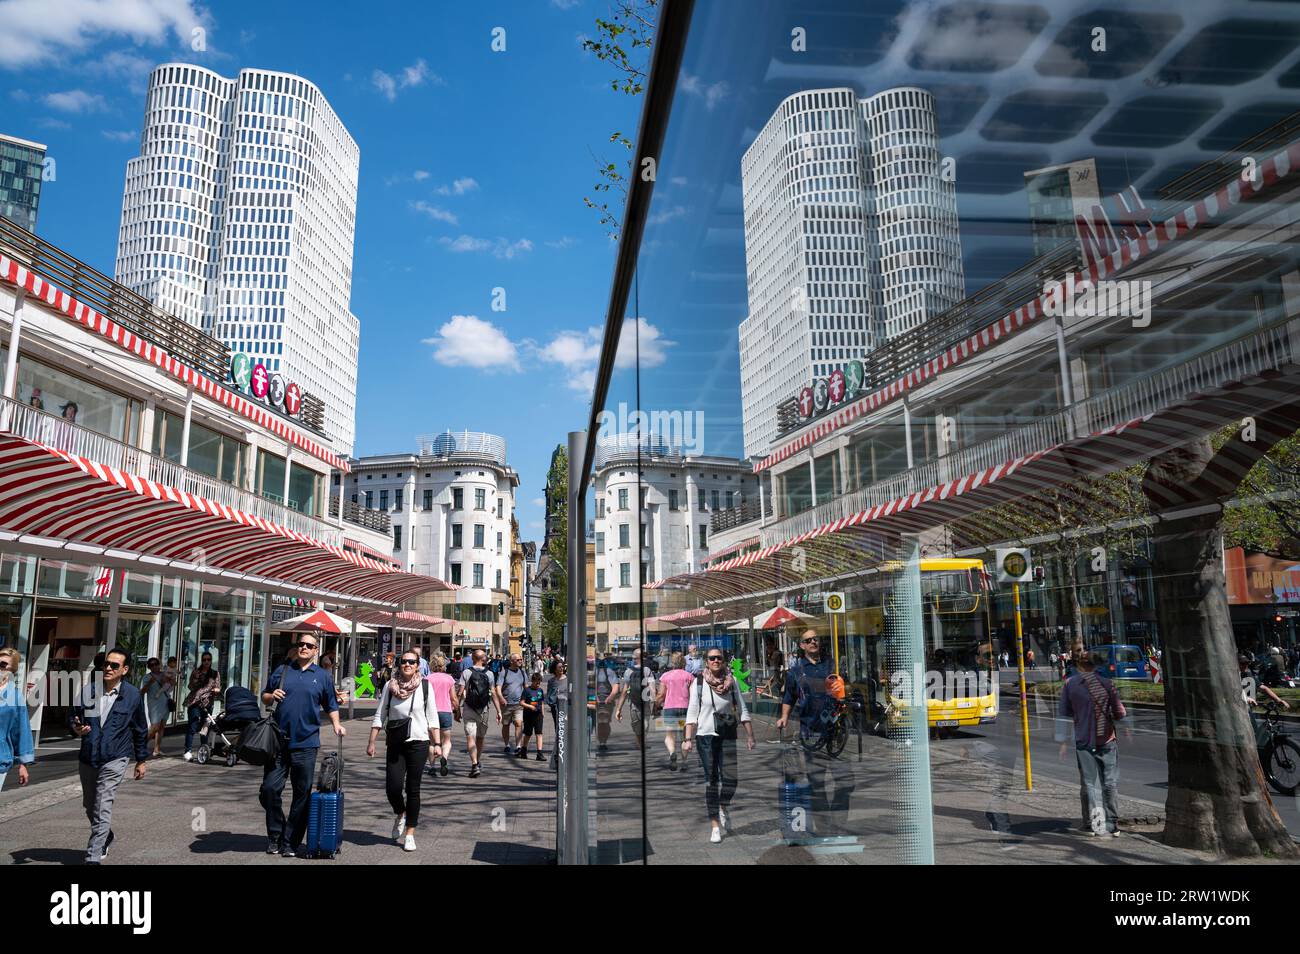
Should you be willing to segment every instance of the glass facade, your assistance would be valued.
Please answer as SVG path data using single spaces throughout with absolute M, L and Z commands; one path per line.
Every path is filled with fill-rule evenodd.
M 11 220 L 30 232 L 35 232 L 42 184 L 46 150 L 44 145 L 0 135 L 0 215 Z
M 596 551 L 620 549 L 594 573 L 597 626 L 588 635 L 590 860 L 613 863 L 942 863 L 1098 861 L 1144 863 L 1196 863 L 1196 850 L 1233 857 L 1294 856 L 1300 769 L 1256 731 L 1295 692 L 1296 455 L 1300 284 L 1292 169 L 1300 168 L 1300 101 L 1291 90 L 1297 17 L 1230 2 L 1200 16 L 1173 2 L 1124 11 L 993 3 L 898 5 L 885 11 L 836 2 L 753 7 L 741 31 L 718 6 L 695 4 L 642 235 L 622 241 L 637 257 L 606 395 L 594 414 L 640 423 L 599 445 L 588 481 Z M 636 480 L 642 511 L 629 516 L 630 489 L 606 490 L 602 461 L 633 445 L 740 461 L 760 485 L 734 512 L 701 466 L 667 492 L 643 454 Z M 690 447 L 672 421 L 704 417 L 708 438 Z M 677 672 L 692 645 L 691 668 L 721 666 L 703 685 Z M 685 525 L 660 524 L 680 507 Z

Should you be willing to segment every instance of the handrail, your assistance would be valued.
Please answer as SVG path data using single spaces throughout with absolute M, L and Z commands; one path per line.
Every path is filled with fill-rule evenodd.
M 1299 324 L 1294 321 L 1252 333 L 1173 367 L 1147 374 L 1132 382 L 1092 396 L 1029 423 L 837 497 L 802 512 L 770 522 L 762 528 L 763 546 L 769 546 L 862 511 L 1060 444 L 1079 434 L 1094 433 L 1162 411 L 1171 405 L 1224 384 L 1300 361 L 1300 353 L 1292 345 L 1300 336 L 1288 326 Z
M 269 495 L 262 496 L 124 443 L 52 414 L 7 398 L 0 398 L 0 429 L 34 442 L 132 474 L 260 518 L 329 545 L 342 546 L 344 532 L 337 526 L 284 505 Z

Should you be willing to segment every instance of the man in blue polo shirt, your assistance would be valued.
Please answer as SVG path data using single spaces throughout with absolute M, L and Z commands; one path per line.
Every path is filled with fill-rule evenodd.
M 319 743 L 321 709 L 328 712 L 336 735 L 342 738 L 346 733 L 340 722 L 336 692 L 331 675 L 312 661 L 318 647 L 315 636 L 303 634 L 295 644 L 288 663 L 278 668 L 267 682 L 262 698 L 264 704 L 276 704 L 275 715 L 283 743 L 279 756 L 274 763 L 265 767 L 259 799 L 266 812 L 268 842 L 267 853 L 294 858 L 306 835 L 309 804 Z M 287 829 L 282 800 L 287 775 L 293 789 Z

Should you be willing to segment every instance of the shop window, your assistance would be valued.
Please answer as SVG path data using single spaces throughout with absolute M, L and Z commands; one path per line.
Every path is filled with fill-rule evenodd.
M 61 419 L 120 441 L 128 440 L 129 400 L 125 397 L 20 354 L 17 370 L 16 396 L 18 401 Z M 66 443 L 76 440 L 74 431 L 51 430 L 49 436 L 54 443 Z M 77 450 L 75 446 L 60 449 Z M 57 421 L 47 421 L 53 427 Z

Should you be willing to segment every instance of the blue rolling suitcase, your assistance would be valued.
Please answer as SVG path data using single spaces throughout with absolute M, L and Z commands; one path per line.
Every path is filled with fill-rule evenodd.
M 341 783 L 342 767 L 342 738 L 338 737 L 339 747 L 336 766 L 332 783 L 327 770 L 328 756 L 323 761 L 317 790 L 312 792 L 310 799 L 308 824 L 304 848 L 308 855 L 315 858 L 333 858 L 341 851 L 344 820 L 344 794 Z

